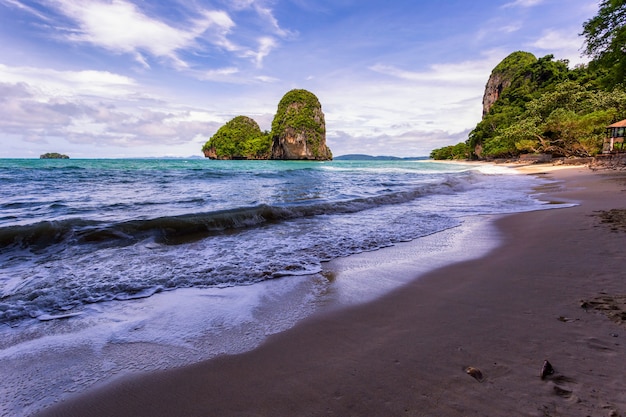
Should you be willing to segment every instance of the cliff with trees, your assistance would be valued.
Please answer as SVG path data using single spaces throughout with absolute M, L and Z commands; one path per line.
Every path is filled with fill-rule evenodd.
M 523 154 L 544 153 L 557 157 L 592 156 L 601 152 L 606 126 L 616 121 L 626 119 L 626 89 L 623 83 L 626 70 L 626 54 L 623 49 L 626 39 L 626 2 L 606 0 L 601 3 L 598 15 L 584 23 L 582 34 L 585 38 L 585 53 L 593 59 L 588 64 L 569 69 L 567 60 L 557 60 L 551 55 L 538 58 L 527 52 L 518 51 L 511 54 L 494 68 L 487 82 L 483 99 L 483 118 L 470 133 L 465 142 L 433 150 L 430 156 L 435 159 L 484 159 L 517 157 Z
M 279 103 L 277 111 L 272 123 L 272 130 L 263 132 L 254 120 L 245 116 L 238 116 L 228 122 L 217 131 L 202 148 L 205 157 L 213 159 L 271 159 L 294 160 L 332 160 L 332 154 L 326 143 L 326 134 L 325 121 L 320 102 L 315 95 L 306 90 L 295 89 L 286 93 Z

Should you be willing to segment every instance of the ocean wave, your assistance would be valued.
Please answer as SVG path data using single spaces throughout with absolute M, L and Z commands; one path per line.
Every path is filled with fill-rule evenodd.
M 91 169 L 63 179 L 32 173 L 30 193 L 20 193 L 17 186 L 3 187 L 12 208 L 6 206 L 3 215 L 17 217 L 0 230 L 0 322 L 18 326 L 22 320 L 37 319 L 45 321 L 69 318 L 78 313 L 91 311 L 94 303 L 125 301 L 179 288 L 239 286 L 285 276 L 318 273 L 324 261 L 419 238 L 460 224 L 462 216 L 517 210 L 535 203 L 526 200 L 526 176 L 518 176 L 513 182 L 480 170 L 452 167 L 446 172 L 421 172 L 419 164 L 383 164 L 375 170 L 368 165 L 344 172 L 326 172 L 333 164 L 254 164 L 253 169 L 241 164 L 217 164 L 220 169 L 200 169 L 190 173 L 176 169 L 160 171 Z M 51 210 L 49 205 L 64 202 L 70 207 Z M 36 206 L 28 206 L 36 196 Z M 116 162 L 125 167 L 128 161 Z M 132 177 L 131 185 L 124 184 Z
M 39 250 L 58 244 L 100 244 L 125 245 L 150 238 L 161 244 L 181 244 L 217 234 L 300 218 L 327 215 L 354 213 L 380 206 L 405 203 L 427 195 L 450 193 L 456 191 L 463 186 L 463 182 L 456 178 L 449 178 L 444 181 L 431 184 L 425 184 L 408 191 L 390 192 L 373 196 L 315 203 L 276 205 L 262 204 L 255 206 L 200 213 L 195 213 L 146 219 L 138 219 L 119 222 L 104 222 L 79 218 L 56 221 L 45 221 L 33 224 L 0 228 L 0 254 L 13 248 Z

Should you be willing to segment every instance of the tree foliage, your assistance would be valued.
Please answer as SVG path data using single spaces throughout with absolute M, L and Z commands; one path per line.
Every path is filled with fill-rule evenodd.
M 248 159 L 267 159 L 271 150 L 271 139 L 268 132 L 262 132 L 256 122 L 251 118 L 244 116 L 237 116 L 219 129 L 205 144 L 202 149 L 205 152 L 212 152 L 217 159 L 243 158 Z
M 626 31 L 623 26 L 626 21 L 626 0 L 606 0 L 601 3 L 599 15 L 585 23 L 587 53 L 596 58 L 590 64 L 569 69 L 567 61 L 555 61 L 553 56 L 549 55 L 535 60 L 527 53 L 514 52 L 493 69 L 492 75 L 504 80 L 501 94 L 482 119 L 470 133 L 465 143 L 472 158 L 496 158 L 515 157 L 525 153 L 548 153 L 554 156 L 591 156 L 601 152 L 606 126 L 616 121 L 626 119 L 626 91 L 622 83 L 626 66 Z M 459 156 L 450 152 L 454 147 L 450 146 L 434 150 L 430 156 L 436 159 L 455 159 Z
M 47 153 L 40 155 L 40 159 L 69 159 L 69 156 L 55 152 L 50 152 L 52 153 Z
M 276 145 L 282 136 L 288 133 L 302 134 L 306 140 L 307 148 L 315 159 L 323 160 L 332 159 L 332 154 L 330 150 L 325 144 L 325 122 L 320 102 L 314 94 L 306 90 L 300 89 L 295 89 L 286 93 L 279 103 L 277 112 L 272 123 L 272 131 L 261 132 L 257 123 L 251 118 L 244 116 L 238 116 L 228 122 L 217 131 L 204 145 L 202 150 L 206 157 L 214 159 L 284 159 L 280 156 L 276 156 L 273 147 L 282 148 Z
M 321 157 L 322 159 L 333 158 L 329 148 L 324 146 L 326 133 L 325 128 L 325 122 L 320 103 L 317 97 L 312 93 L 303 89 L 294 89 L 287 92 L 282 98 L 278 105 L 277 111 L 272 122 L 272 139 L 274 143 L 278 143 L 281 137 L 289 131 L 303 133 L 306 139 L 308 147 L 316 158 Z
M 452 159 L 455 160 L 464 160 L 469 158 L 470 154 L 470 150 L 466 143 L 461 143 L 454 145 L 448 146 L 441 148 L 433 150 L 430 155 L 430 158 L 438 160 Z
M 585 38 L 585 53 L 594 60 L 593 65 L 605 69 L 601 81 L 607 88 L 612 89 L 623 82 L 626 71 L 626 0 L 602 0 L 600 4 L 598 14 L 584 23 L 582 34 Z

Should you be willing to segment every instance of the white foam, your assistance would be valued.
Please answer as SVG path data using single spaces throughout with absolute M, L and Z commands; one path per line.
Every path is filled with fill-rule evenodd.
M 342 258 L 324 264 L 323 274 L 278 279 L 247 286 L 203 289 L 191 288 L 160 293 L 148 298 L 124 302 L 106 302 L 92 305 L 80 316 L 48 321 L 15 329 L 1 328 L 0 335 L 3 344 L 0 353 L 0 378 L 11 381 L 0 394 L 0 415 L 26 416 L 52 402 L 124 373 L 162 369 L 192 363 L 222 354 L 239 353 L 256 347 L 268 336 L 292 327 L 300 320 L 324 308 L 335 308 L 369 301 L 394 289 L 423 273 L 451 262 L 483 255 L 497 244 L 498 236 L 492 225 L 483 218 L 473 217 L 465 220 L 464 225 L 414 241 L 373 252 Z M 333 275 L 335 279 L 324 278 Z
M 491 221 L 486 221 L 487 217 L 467 217 L 461 226 L 409 242 L 401 243 L 389 248 L 385 248 L 375 252 L 359 254 L 331 261 L 325 268 L 326 272 L 338 276 L 329 289 L 333 294 L 333 302 L 340 305 L 358 304 L 369 301 L 391 291 L 425 273 L 450 264 L 452 262 L 459 262 L 484 256 L 498 245 L 501 236 Z
M 484 174 L 493 175 L 518 175 L 522 173 L 518 170 L 514 169 L 510 167 L 498 165 L 488 164 L 481 164 L 471 168 Z
M 0 415 L 25 416 L 74 392 L 81 391 L 94 384 L 127 372 L 147 371 L 185 365 L 226 353 L 237 353 L 254 348 L 269 335 L 290 327 L 314 310 L 314 297 L 325 280 L 309 276 L 262 282 L 251 286 L 204 289 L 192 288 L 160 293 L 148 298 L 124 302 L 108 302 L 95 304 L 84 310 L 81 316 L 64 315 L 42 316 L 46 321 L 22 325 L 18 328 L 0 327 L 0 379 L 12 382 L 5 385 L 0 393 Z M 54 320 L 63 316 L 66 320 Z

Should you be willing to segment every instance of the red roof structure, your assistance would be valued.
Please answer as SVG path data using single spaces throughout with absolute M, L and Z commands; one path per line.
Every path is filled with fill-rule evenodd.
M 623 120 L 610 125 L 607 128 L 607 137 L 604 141 L 603 146 L 603 153 L 607 153 L 622 152 L 626 151 L 626 148 L 624 143 L 626 134 L 626 120 Z
M 606 128 L 613 128 L 626 127 L 626 119 L 621 121 L 620 121 L 610 125 Z

